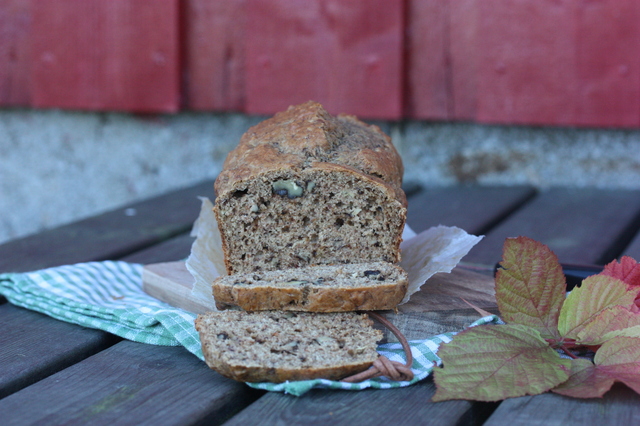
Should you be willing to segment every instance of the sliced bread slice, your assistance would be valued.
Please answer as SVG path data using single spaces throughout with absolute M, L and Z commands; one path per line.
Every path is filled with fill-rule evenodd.
M 365 370 L 377 359 L 377 341 L 382 340 L 382 333 L 372 327 L 373 323 L 366 314 L 348 313 L 317 313 L 273 311 L 254 312 L 236 311 L 202 313 L 196 320 L 195 325 L 200 335 L 204 357 L 208 366 L 223 375 L 235 380 L 249 382 L 280 382 L 321 378 L 337 380 Z
M 218 309 L 237 307 L 247 311 L 270 310 L 282 310 L 320 312 L 343 312 L 361 310 L 383 310 L 395 308 L 405 295 L 408 285 L 407 274 L 402 268 L 387 262 L 364 263 L 324 266 L 313 266 L 275 271 L 264 271 L 219 277 L 213 284 L 213 293 Z

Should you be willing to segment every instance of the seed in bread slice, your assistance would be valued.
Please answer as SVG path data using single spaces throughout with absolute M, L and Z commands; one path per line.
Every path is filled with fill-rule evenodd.
M 408 286 L 407 273 L 401 268 L 388 262 L 372 262 L 329 266 L 323 265 L 277 271 L 265 271 L 220 277 L 213 282 L 213 293 L 218 309 L 237 307 L 247 311 L 268 310 L 283 310 L 321 312 L 341 312 L 361 310 L 383 310 L 395 308 L 405 295 Z
M 373 323 L 366 314 L 349 313 L 316 313 L 281 311 L 248 312 L 242 311 L 226 311 L 222 312 L 209 312 L 198 316 L 195 326 L 200 335 L 204 357 L 208 366 L 223 375 L 235 380 L 247 382 L 281 382 L 321 378 L 337 380 L 368 369 L 378 356 L 376 351 L 377 343 L 382 337 L 382 333 L 372 327 Z

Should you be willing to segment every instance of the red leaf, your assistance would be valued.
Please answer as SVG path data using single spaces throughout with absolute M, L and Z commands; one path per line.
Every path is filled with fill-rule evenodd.
M 611 276 L 619 279 L 632 286 L 640 286 L 640 264 L 632 258 L 628 256 L 623 256 L 619 263 L 615 260 L 605 266 L 604 270 L 600 273 L 603 275 Z
M 600 274 L 610 276 L 620 279 L 631 286 L 640 288 L 640 264 L 632 258 L 628 256 L 623 256 L 619 263 L 615 260 L 605 266 L 604 270 Z M 636 299 L 635 303 L 640 309 L 640 292 Z

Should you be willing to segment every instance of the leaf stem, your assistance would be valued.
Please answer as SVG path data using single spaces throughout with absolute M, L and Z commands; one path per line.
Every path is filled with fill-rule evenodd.
M 567 345 L 563 344 L 560 347 L 560 348 L 565 354 L 573 359 L 578 359 L 578 357 L 571 352 L 566 346 Z

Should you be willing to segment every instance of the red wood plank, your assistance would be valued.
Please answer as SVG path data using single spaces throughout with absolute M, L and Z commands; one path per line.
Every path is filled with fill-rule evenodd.
M 476 0 L 409 0 L 407 18 L 407 56 L 408 100 L 407 111 L 409 118 L 420 119 L 453 120 L 474 120 L 476 114 L 478 63 L 479 57 L 477 43 L 479 36 Z
M 451 28 L 450 16 L 451 0 L 409 0 L 407 6 L 407 96 L 407 113 L 411 118 L 420 119 L 450 119 L 453 112 L 452 95 L 450 38 Z
M 246 112 L 268 115 L 291 105 L 313 99 L 323 104 L 331 113 L 344 112 L 368 118 L 397 119 L 402 115 L 402 88 L 403 0 L 313 0 L 307 1 L 285 0 L 249 0 L 247 12 L 246 51 Z
M 29 40 L 31 24 L 31 0 L 0 0 L 0 106 L 29 106 L 30 98 L 29 71 Z
M 479 26 L 477 0 L 450 0 L 450 33 L 449 37 L 451 64 L 451 77 L 453 114 L 452 118 L 458 120 L 475 120 L 477 112 L 477 94 L 479 61 L 483 54 L 478 48 L 479 33 L 478 26 Z
M 52 107 L 97 110 L 122 110 L 142 112 L 174 112 L 179 106 L 178 19 L 179 15 L 178 0 L 110 0 L 38 0 L 38 6 L 33 11 L 32 55 L 33 77 L 33 104 L 38 107 Z
M 246 0 L 185 0 L 184 29 L 185 104 L 188 108 L 198 110 L 242 110 L 244 106 L 245 72 L 244 39 L 246 8 Z
M 478 70 L 478 118 L 481 122 L 557 125 L 572 125 L 575 121 L 576 90 L 575 31 L 576 24 L 573 0 L 517 0 L 506 2 L 499 0 L 483 0 L 476 3 L 479 12 L 478 49 L 482 53 Z
M 639 127 L 640 123 L 640 29 L 640 3 L 635 0 L 580 1 L 577 13 L 577 73 L 576 77 L 578 89 L 576 103 L 577 112 L 576 125 L 591 126 Z

